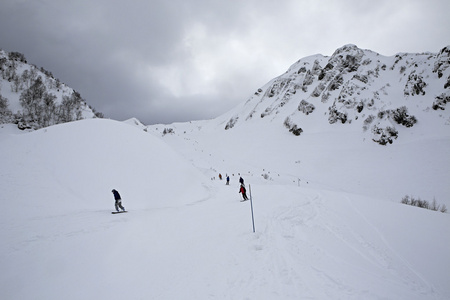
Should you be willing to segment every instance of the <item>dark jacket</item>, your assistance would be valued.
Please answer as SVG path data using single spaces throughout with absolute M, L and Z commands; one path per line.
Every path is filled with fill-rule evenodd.
M 120 193 L 119 195 L 118 191 L 114 190 L 112 190 L 112 192 L 114 195 L 115 200 L 121 200 Z

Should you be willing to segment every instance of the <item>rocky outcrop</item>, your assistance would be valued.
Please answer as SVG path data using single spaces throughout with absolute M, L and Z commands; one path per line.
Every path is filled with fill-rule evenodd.
M 446 113 L 434 115 L 435 118 L 442 118 L 442 123 L 447 123 L 450 118 L 446 105 L 450 98 L 450 47 L 445 47 L 437 53 L 400 53 L 391 57 L 386 57 L 369 50 L 364 50 L 350 44 L 337 49 L 330 57 L 315 55 L 301 59 L 291 66 L 288 71 L 258 90 L 245 104 L 246 117 L 241 118 L 238 122 L 264 120 L 276 123 L 281 123 L 292 132 L 300 133 L 309 129 L 301 124 L 313 115 L 315 122 L 326 122 L 332 126 L 339 124 L 346 126 L 357 126 L 366 134 L 372 135 L 369 139 L 383 145 L 391 144 L 400 137 L 405 128 L 410 128 L 419 122 L 422 114 L 438 111 Z M 242 112 L 238 112 L 227 124 L 226 128 L 231 129 Z M 262 118 L 251 118 L 257 114 Z M 323 121 L 317 117 L 324 115 Z

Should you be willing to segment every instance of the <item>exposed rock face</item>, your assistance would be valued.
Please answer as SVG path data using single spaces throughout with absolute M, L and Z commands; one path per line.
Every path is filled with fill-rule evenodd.
M 414 54 L 400 53 L 391 57 L 386 57 L 369 50 L 363 50 L 354 45 L 345 45 L 335 51 L 331 57 L 316 55 L 301 59 L 290 67 L 287 72 L 271 81 L 261 88 L 246 102 L 245 106 L 228 121 L 225 129 L 229 129 L 241 122 L 260 122 L 264 120 L 282 124 L 292 132 L 292 127 L 302 128 L 302 132 L 325 122 L 330 126 L 341 124 L 345 126 L 357 126 L 366 134 L 371 134 L 370 139 L 382 145 L 389 144 L 401 136 L 404 129 L 420 124 L 422 115 L 426 113 L 442 112 L 433 116 L 442 119 L 442 123 L 450 123 L 450 118 L 446 105 L 450 98 L 450 46 L 444 48 L 437 53 L 421 53 Z M 262 118 L 251 118 L 256 114 Z

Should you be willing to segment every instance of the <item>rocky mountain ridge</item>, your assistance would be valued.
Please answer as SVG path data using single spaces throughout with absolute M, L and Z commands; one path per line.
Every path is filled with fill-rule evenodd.
M 225 129 L 229 130 L 246 122 L 256 122 L 267 120 L 284 126 L 295 135 L 343 124 L 357 128 L 374 141 L 382 145 L 391 144 L 405 130 L 420 124 L 433 131 L 437 127 L 449 129 L 444 125 L 450 125 L 450 116 L 446 105 L 450 98 L 450 45 L 435 53 L 424 53 L 418 54 L 400 53 L 389 58 L 369 50 L 363 50 L 354 45 L 345 45 L 335 51 L 331 57 L 315 55 L 301 59 L 290 67 L 284 74 L 275 78 L 259 89 L 243 104 L 223 116 Z

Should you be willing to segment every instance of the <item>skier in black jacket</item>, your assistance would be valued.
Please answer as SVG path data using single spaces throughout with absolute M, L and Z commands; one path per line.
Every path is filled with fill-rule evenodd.
M 125 211 L 125 209 L 122 205 L 121 200 L 122 202 L 120 195 L 117 190 L 113 189 L 112 192 L 114 194 L 115 202 L 115 207 L 117 212 L 119 212 L 119 208 L 123 210 L 121 211 Z

